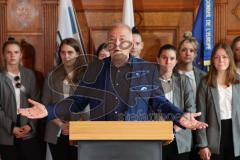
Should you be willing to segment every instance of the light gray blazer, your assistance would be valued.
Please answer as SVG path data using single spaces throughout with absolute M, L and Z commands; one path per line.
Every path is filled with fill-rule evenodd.
M 59 102 L 64 99 L 63 90 L 63 82 L 66 76 L 66 73 L 63 68 L 58 68 L 49 73 L 49 74 L 46 78 L 44 84 L 42 98 L 42 103 L 47 107 L 48 105 L 55 104 Z M 61 128 L 52 121 L 48 121 L 46 125 L 45 134 L 45 141 L 49 143 L 56 144 L 57 142 L 57 136 Z M 90 117 L 89 116 L 88 114 L 84 114 L 83 116 L 82 114 L 81 120 L 86 120 Z M 74 87 L 72 88 L 70 88 L 70 95 L 74 94 Z M 65 117 L 68 122 L 72 117 L 70 115 L 69 117 Z M 81 79 L 81 74 L 79 78 Z
M 193 91 L 189 80 L 187 76 L 183 75 L 178 74 L 180 73 L 175 73 L 172 75 L 173 87 L 173 104 L 179 107 L 180 107 L 181 110 L 185 112 L 196 112 L 196 108 Z M 184 129 L 181 130 L 175 134 L 176 138 L 177 147 L 178 149 L 178 153 L 190 152 L 191 151 L 192 141 L 192 135 L 191 130 L 187 129 L 183 130 Z
M 196 85 L 198 89 L 199 83 L 200 85 L 201 79 L 207 74 L 205 72 L 201 70 L 196 67 L 193 67 L 193 69 L 195 77 Z
M 219 101 L 219 96 L 217 86 L 215 83 L 214 87 L 208 86 L 207 85 L 205 80 L 203 79 L 200 84 L 198 89 L 197 100 L 197 107 L 198 111 L 202 112 L 202 114 L 199 118 L 199 120 L 205 122 L 209 125 L 207 129 L 205 129 L 197 130 L 197 147 L 206 147 L 210 148 L 211 152 L 217 154 L 219 154 L 220 150 L 220 146 L 221 126 L 220 112 Z M 240 154 L 240 99 L 239 97 L 240 93 L 240 84 L 233 84 L 232 97 L 232 130 L 233 134 L 234 152 L 235 156 L 239 156 Z
M 7 145 L 13 145 L 14 143 L 14 137 L 12 133 L 12 125 L 14 125 L 15 124 L 17 120 L 16 105 L 15 93 L 14 88 L 11 81 L 7 76 L 5 72 L 1 72 L 0 75 L 0 144 Z M 21 67 L 20 70 L 21 84 L 25 87 L 25 91 L 20 91 L 20 106 L 25 108 L 30 107 L 31 107 L 27 101 L 28 98 L 35 99 L 33 100 L 39 101 L 39 97 L 40 95 L 39 90 L 37 87 L 36 81 L 34 73 L 30 70 L 23 67 Z M 28 137 L 24 138 L 27 139 L 35 136 L 36 130 L 36 120 L 32 120 L 28 119 L 25 117 L 21 116 L 20 118 L 21 126 L 28 124 L 30 125 L 32 129 Z

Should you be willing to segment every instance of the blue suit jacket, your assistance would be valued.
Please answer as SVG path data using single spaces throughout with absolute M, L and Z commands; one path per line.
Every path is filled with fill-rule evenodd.
M 90 114 L 91 120 L 106 120 L 106 116 L 112 114 L 116 114 L 118 118 L 115 120 L 149 120 L 149 113 L 160 113 L 173 121 L 177 122 L 183 113 L 181 110 L 176 107 L 165 98 L 163 93 L 159 79 L 159 73 L 156 65 L 152 63 L 144 61 L 144 60 L 131 57 L 129 59 L 129 63 L 131 67 L 130 71 L 126 73 L 125 78 L 121 80 L 127 82 L 129 87 L 127 94 L 129 94 L 127 102 L 126 100 L 122 103 L 121 99 L 115 89 L 115 86 L 111 78 L 111 63 L 110 58 L 107 58 L 102 61 L 96 61 L 88 66 L 85 74 L 83 79 L 78 86 L 74 95 L 54 105 L 50 105 L 48 108 L 49 114 L 49 119 L 56 117 L 63 118 L 67 114 L 72 113 L 72 117 L 76 117 L 80 115 L 82 110 L 84 109 L 87 104 L 90 104 Z M 126 112 L 119 114 L 117 111 L 120 102 L 122 105 L 124 103 L 127 107 Z

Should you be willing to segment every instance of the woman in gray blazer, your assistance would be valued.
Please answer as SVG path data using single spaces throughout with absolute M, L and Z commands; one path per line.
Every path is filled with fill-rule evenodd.
M 3 44 L 3 69 L 0 73 L 0 152 L 2 160 L 27 160 L 40 159 L 41 155 L 40 154 L 39 144 L 35 138 L 36 132 L 36 121 L 27 118 L 18 114 L 18 108 L 22 108 L 30 107 L 28 102 L 28 98 L 34 99 L 35 101 L 39 101 L 39 90 L 38 90 L 34 73 L 32 71 L 21 66 L 21 62 L 22 54 L 19 42 L 14 39 L 15 38 L 11 38 Z
M 177 72 L 181 74 L 185 75 L 189 78 L 191 86 L 192 86 L 193 90 L 194 98 L 196 103 L 196 95 L 198 86 L 202 78 L 205 74 L 206 73 L 194 66 L 194 62 L 197 56 L 197 52 L 199 44 L 198 43 L 195 37 L 193 37 L 191 32 L 185 32 L 183 38 L 183 39 L 180 43 L 178 49 L 178 62 L 176 68 Z M 199 160 L 200 158 L 197 152 L 198 152 L 196 148 L 192 148 L 191 153 L 190 159 L 193 160 Z M 196 132 L 194 131 L 192 131 L 193 139 L 193 146 L 195 146 L 196 142 Z
M 231 48 L 226 44 L 222 43 L 217 43 L 214 48 L 211 57 L 211 64 L 209 72 L 206 77 L 202 80 L 198 89 L 197 104 L 197 109 L 203 114 L 199 117 L 201 121 L 208 123 L 209 127 L 207 129 L 197 130 L 197 145 L 200 149 L 200 157 L 204 160 L 239 160 L 240 158 L 240 101 L 239 97 L 240 93 L 240 87 L 239 78 L 236 72 L 236 67 L 234 61 L 233 54 Z
M 187 112 L 195 112 L 196 110 L 195 106 L 195 102 L 192 88 L 189 80 L 187 76 L 181 75 L 177 72 L 173 72 L 175 66 L 177 62 L 177 56 L 175 47 L 169 44 L 166 44 L 160 48 L 157 58 L 158 63 L 160 68 L 160 76 L 161 84 L 163 88 L 166 98 L 175 105 L 180 107 L 182 111 Z M 191 150 L 192 142 L 192 135 L 190 129 L 182 130 L 174 125 L 174 127 L 176 130 L 175 136 L 176 138 L 172 143 L 168 145 L 163 147 L 163 160 L 189 160 L 189 154 Z
M 176 68 L 177 71 L 181 74 L 183 74 L 189 77 L 194 93 L 195 96 L 196 94 L 197 88 L 199 84 L 201 79 L 205 74 L 203 71 L 194 66 L 194 62 L 197 56 L 198 44 L 198 43 L 195 37 L 193 37 L 191 32 L 185 32 L 184 35 L 184 39 L 180 42 L 178 50 L 178 62 Z
M 78 84 L 83 74 L 84 69 L 83 68 L 84 63 L 83 59 L 80 55 L 81 53 L 79 43 L 75 39 L 71 38 L 67 38 L 62 41 L 59 48 L 59 56 L 60 60 L 56 68 L 51 72 L 49 74 L 45 81 L 43 91 L 42 101 L 45 106 L 52 107 L 63 99 L 73 94 L 75 88 L 75 84 Z M 77 160 L 77 147 L 69 144 L 69 125 L 68 121 L 71 120 L 71 117 L 61 117 L 55 119 L 48 122 L 46 126 L 45 137 L 45 141 L 48 142 L 52 156 L 53 160 Z

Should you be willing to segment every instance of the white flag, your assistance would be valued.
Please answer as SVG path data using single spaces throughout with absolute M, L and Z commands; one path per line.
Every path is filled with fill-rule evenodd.
M 134 18 L 133 5 L 133 1 L 131 0 L 124 0 L 123 9 L 123 13 L 122 22 L 132 28 L 133 28 L 135 24 L 134 23 Z
M 57 41 L 60 42 L 61 42 L 62 39 L 69 38 L 75 38 L 75 39 L 80 41 L 79 33 L 76 19 L 73 8 L 72 1 L 70 0 L 60 0 L 59 14 L 58 25 L 58 34 L 61 34 L 56 37 L 58 38 Z
M 58 25 L 57 36 L 57 42 L 58 46 L 59 46 L 62 40 L 66 38 L 74 38 L 79 41 L 81 48 L 81 52 L 84 53 L 85 53 L 83 40 L 82 41 L 81 31 L 80 33 L 75 13 L 75 9 L 74 11 L 73 5 L 71 0 L 60 0 L 59 13 Z M 57 61 L 59 57 L 56 57 L 58 56 L 57 54 L 55 59 Z

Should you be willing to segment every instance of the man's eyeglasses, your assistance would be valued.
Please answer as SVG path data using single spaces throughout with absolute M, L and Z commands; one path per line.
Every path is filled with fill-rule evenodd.
M 19 76 L 15 76 L 14 79 L 16 83 L 15 84 L 16 89 L 17 88 L 21 88 L 20 77 Z
M 109 41 L 107 44 L 107 47 L 109 51 L 115 50 L 118 46 L 121 50 L 123 50 L 130 49 L 132 45 L 132 42 L 131 41 L 127 41 L 125 40 L 126 41 L 121 41 L 119 45 L 118 45 L 114 42 Z

